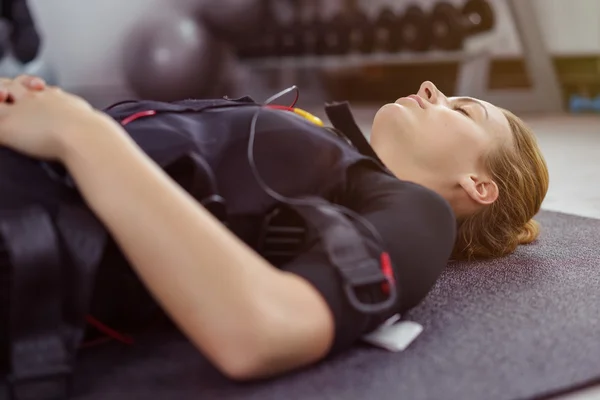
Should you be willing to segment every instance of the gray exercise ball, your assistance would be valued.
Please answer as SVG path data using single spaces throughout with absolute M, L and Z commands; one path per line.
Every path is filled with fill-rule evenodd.
M 189 98 L 200 98 L 209 97 L 214 83 L 219 80 L 224 60 L 225 47 L 211 35 L 204 25 L 192 16 L 181 13 L 169 12 L 153 20 L 145 20 L 133 30 L 125 47 L 124 64 L 126 78 L 132 89 L 141 98 L 162 101 L 174 101 Z
M 215 34 L 228 40 L 233 40 L 237 39 L 241 36 L 253 33 L 259 30 L 266 14 L 268 1 L 262 0 L 205 0 L 201 8 L 202 17 L 208 26 Z

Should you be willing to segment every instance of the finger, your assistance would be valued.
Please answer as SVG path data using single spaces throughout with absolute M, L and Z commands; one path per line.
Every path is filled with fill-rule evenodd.
M 22 75 L 14 79 L 4 78 L 0 78 L 0 103 L 11 102 L 15 99 L 9 88 L 14 86 L 16 84 L 26 88 L 28 90 L 40 91 L 46 89 L 46 84 L 44 80 L 38 77 L 26 75 Z M 22 95 L 22 90 L 19 90 L 19 95 Z
M 46 82 L 42 78 L 34 76 L 28 75 L 21 75 L 15 79 L 15 80 L 29 89 L 34 90 L 44 90 L 46 87 Z
M 33 91 L 27 87 L 23 85 L 23 83 L 15 79 L 6 84 L 1 85 L 8 93 L 5 103 L 11 103 L 26 96 L 27 94 Z
M 8 85 L 12 82 L 12 80 L 7 78 L 0 78 L 0 103 L 3 103 L 7 101 L 9 97 Z

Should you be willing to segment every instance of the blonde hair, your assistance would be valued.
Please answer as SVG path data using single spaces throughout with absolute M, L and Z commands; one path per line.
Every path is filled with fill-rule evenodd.
M 500 148 L 488 155 L 485 161 L 486 168 L 499 189 L 499 197 L 495 202 L 476 213 L 458 221 L 457 239 L 452 256 L 454 260 L 498 257 L 512 253 L 518 245 L 531 243 L 538 237 L 540 229 L 539 224 L 531 218 L 539 212 L 549 186 L 549 176 L 546 163 L 538 146 L 534 133 L 523 121 L 507 110 L 502 110 L 508 121 L 512 132 L 514 145 Z

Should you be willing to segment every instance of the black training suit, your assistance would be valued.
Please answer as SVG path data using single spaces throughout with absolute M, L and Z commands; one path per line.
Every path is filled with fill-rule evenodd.
M 267 215 L 282 205 L 257 182 L 248 156 L 251 122 L 259 108 L 252 153 L 259 176 L 270 189 L 288 198 L 313 197 L 325 204 L 334 204 L 359 215 L 346 220 L 345 228 L 320 236 L 309 228 L 305 243 L 293 256 L 273 261 L 274 267 L 297 274 L 313 284 L 327 302 L 335 319 L 335 339 L 332 353 L 347 349 L 362 336 L 396 313 L 405 313 L 425 297 L 445 267 L 455 240 L 455 217 L 448 203 L 436 193 L 417 184 L 396 179 L 373 154 L 363 154 L 345 140 L 288 111 L 266 109 L 246 98 L 237 100 L 194 100 L 172 103 L 146 101 L 125 103 L 106 110 L 107 114 L 123 124 L 126 131 L 144 152 L 225 223 L 232 232 L 262 255 L 265 248 L 261 242 Z M 6 149 L 0 149 L 0 233 L 4 238 L 0 247 L 0 382 L 10 354 L 22 377 L 27 375 L 35 368 L 42 368 L 44 379 L 62 379 L 64 368 L 58 376 L 53 371 L 70 362 L 82 339 L 84 312 L 112 327 L 129 330 L 160 311 L 134 273 L 113 241 L 105 242 L 102 229 L 93 219 L 69 177 L 60 167 L 31 159 Z M 352 254 L 363 243 L 379 274 L 379 257 L 382 251 L 390 255 L 398 297 L 392 306 L 378 313 L 366 314 L 357 310 L 344 290 L 348 280 L 344 280 L 336 256 Z M 333 258 L 330 243 L 320 239 L 350 232 L 359 232 L 353 243 L 337 242 L 341 252 Z M 225 208 L 218 211 L 202 199 L 217 194 L 225 200 Z M 377 301 L 385 292 L 377 284 L 376 291 L 364 292 Z M 33 323 L 25 317 L 36 313 L 40 323 Z M 35 293 L 25 289 L 37 286 L 44 289 Z M 22 235 L 9 241 L 11 232 Z M 45 275 L 43 282 L 37 282 L 38 275 Z M 369 227 L 382 238 L 378 241 Z M 7 343 L 11 336 L 12 342 L 9 353 Z M 68 303 L 81 299 L 82 304 Z
M 275 191 L 288 197 L 315 195 L 344 206 L 358 213 L 372 224 L 380 234 L 392 259 L 398 286 L 399 299 L 394 309 L 375 319 L 357 312 L 347 300 L 342 288 L 342 282 L 335 269 L 331 266 L 321 241 L 316 238 L 298 257 L 275 267 L 293 272 L 305 278 L 316 287 L 329 304 L 335 318 L 336 333 L 333 351 L 338 351 L 348 347 L 368 330 L 374 328 L 383 318 L 408 311 L 424 298 L 446 265 L 454 243 L 455 233 L 455 217 L 448 203 L 436 193 L 419 185 L 397 179 L 377 162 L 359 155 L 356 149 L 330 132 L 286 111 L 263 109 L 257 119 L 254 152 L 257 168 L 262 178 Z M 253 177 L 247 158 L 248 138 L 252 121 L 257 105 L 206 109 L 190 128 L 203 138 L 202 150 L 215 175 L 220 194 L 226 199 L 231 230 L 252 247 L 260 251 L 257 244 L 264 215 L 276 202 L 264 192 Z M 156 130 L 171 129 L 153 124 L 152 118 L 136 120 L 125 127 L 142 146 L 150 146 L 144 142 L 145 128 L 151 126 Z M 129 111 L 115 111 L 111 113 L 119 121 Z M 115 301 L 113 309 L 124 303 Z

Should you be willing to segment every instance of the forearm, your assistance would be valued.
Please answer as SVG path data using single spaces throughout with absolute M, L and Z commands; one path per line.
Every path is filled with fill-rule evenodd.
M 275 269 L 240 241 L 175 183 L 136 146 L 117 124 L 103 118 L 101 123 L 95 124 L 84 132 L 77 132 L 68 136 L 68 149 L 65 153 L 64 162 L 91 208 L 107 227 L 140 277 L 180 327 L 209 358 L 215 358 L 224 351 L 220 347 L 225 345 L 242 356 L 242 349 L 257 345 L 257 338 L 249 334 L 253 325 L 262 326 L 265 315 L 257 311 L 264 310 L 269 297 L 279 298 L 273 291 L 279 290 L 283 273 Z

